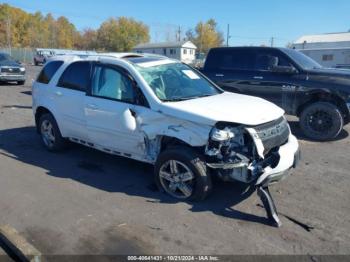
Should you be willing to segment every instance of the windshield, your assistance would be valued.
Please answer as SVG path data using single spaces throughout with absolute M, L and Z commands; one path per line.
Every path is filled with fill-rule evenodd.
M 137 69 L 159 99 L 163 101 L 180 101 L 219 94 L 223 92 L 213 85 L 190 67 L 184 64 L 175 62 L 175 63 L 166 64 L 151 66 L 145 66 L 135 64 L 135 68 Z
M 322 68 L 322 66 L 312 59 L 299 51 L 298 51 L 291 49 L 283 49 L 281 50 L 285 53 L 295 61 L 298 65 L 304 69 L 317 69 Z
M 14 60 L 10 55 L 3 53 L 1 53 L 0 56 L 0 61 L 14 61 Z

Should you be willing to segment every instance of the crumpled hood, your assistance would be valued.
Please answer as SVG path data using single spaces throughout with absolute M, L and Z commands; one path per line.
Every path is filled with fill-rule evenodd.
M 162 112 L 177 118 L 182 118 L 190 121 L 209 125 L 213 125 L 217 122 L 229 122 L 253 126 L 258 125 L 275 120 L 282 116 L 284 112 L 281 108 L 263 99 L 256 97 L 225 92 L 221 94 L 212 96 L 176 102 L 169 102 L 163 103 Z

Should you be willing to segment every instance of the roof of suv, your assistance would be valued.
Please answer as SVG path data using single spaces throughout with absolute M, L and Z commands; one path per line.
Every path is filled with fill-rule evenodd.
M 88 54 L 86 55 L 82 54 L 78 54 L 70 53 L 72 54 L 67 54 L 57 55 L 50 58 L 50 61 L 57 60 L 62 60 L 66 62 L 72 61 L 83 60 L 97 60 L 101 58 L 117 59 L 121 59 L 126 60 L 132 63 L 142 63 L 149 62 L 166 59 L 170 59 L 169 58 L 164 56 L 152 54 L 142 53 L 144 54 L 134 53 L 104 53 Z

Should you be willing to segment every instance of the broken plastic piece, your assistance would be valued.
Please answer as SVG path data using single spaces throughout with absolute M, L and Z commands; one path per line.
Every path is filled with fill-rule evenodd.
M 277 227 L 281 227 L 282 224 L 278 216 L 277 210 L 272 197 L 271 195 L 268 187 L 259 186 L 257 189 L 258 196 L 259 196 L 263 204 L 267 214 L 268 219 Z

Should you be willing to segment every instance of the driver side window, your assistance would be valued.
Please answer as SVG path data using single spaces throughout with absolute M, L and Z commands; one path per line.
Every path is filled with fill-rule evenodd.
M 284 57 L 274 52 L 262 52 L 257 54 L 256 59 L 255 66 L 256 70 L 261 71 L 271 71 L 274 67 L 279 66 L 284 66 L 289 67 L 293 65 Z
M 128 103 L 135 103 L 135 97 L 133 85 L 130 79 L 127 77 L 120 71 L 114 68 L 106 66 L 97 65 L 95 68 L 93 77 L 92 81 L 92 85 L 91 94 L 96 97 L 98 97 L 120 101 Z

